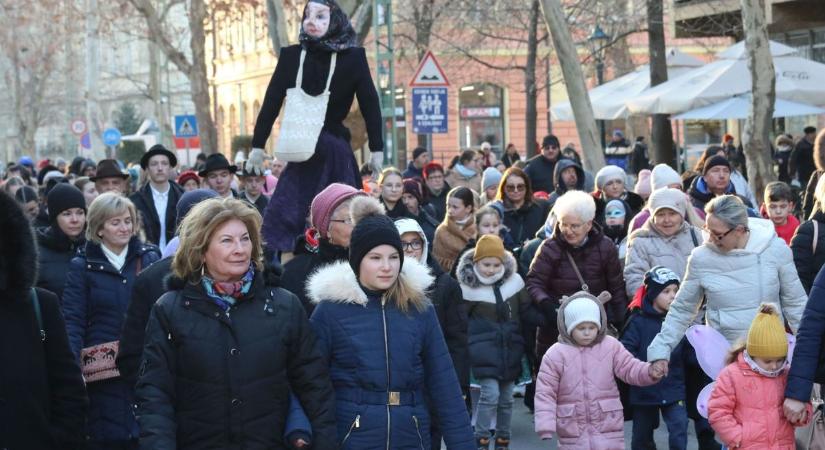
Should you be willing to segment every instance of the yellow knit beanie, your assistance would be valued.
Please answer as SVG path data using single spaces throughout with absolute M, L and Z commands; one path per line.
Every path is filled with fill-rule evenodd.
M 773 304 L 763 303 L 760 307 L 758 312 L 751 325 L 748 334 L 746 348 L 748 353 L 751 357 L 766 358 L 779 358 L 786 357 L 788 352 L 788 341 L 785 329 L 776 308 Z
M 502 239 L 500 237 L 493 235 L 483 235 L 477 242 L 473 259 L 474 263 L 486 257 L 493 257 L 497 258 L 503 262 L 505 257 L 505 251 Z

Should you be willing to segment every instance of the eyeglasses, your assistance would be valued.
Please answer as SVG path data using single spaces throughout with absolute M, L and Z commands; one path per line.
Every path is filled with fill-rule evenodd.
M 352 225 L 353 223 L 352 218 L 347 218 L 343 219 L 330 219 L 330 222 L 343 223 L 347 225 Z
M 423 242 L 420 240 L 412 240 L 414 241 L 406 242 L 402 241 L 401 244 L 403 250 L 406 251 L 411 250 L 415 251 L 420 250 L 423 248 Z
M 506 192 L 522 192 L 526 190 L 526 184 L 520 184 L 514 185 L 509 184 L 505 185 Z
M 559 222 L 559 228 L 563 230 L 569 230 L 573 232 L 577 232 L 582 229 L 585 225 L 585 223 L 578 223 L 568 224 L 563 222 Z
M 706 225 L 702 227 L 706 231 L 711 235 L 711 237 L 718 241 L 720 241 L 736 229 L 736 227 L 732 228 L 731 228 L 727 231 L 721 234 L 714 232 L 707 227 L 707 225 Z

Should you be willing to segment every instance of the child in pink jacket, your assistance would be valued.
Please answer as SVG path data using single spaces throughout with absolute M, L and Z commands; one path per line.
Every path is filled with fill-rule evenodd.
M 762 304 L 750 327 L 746 344 L 734 347 L 728 360 L 729 365 L 722 370 L 711 395 L 708 407 L 709 419 L 711 425 L 726 446 L 732 449 L 748 449 L 795 450 L 794 426 L 801 426 L 805 423 L 793 424 L 787 421 L 783 412 L 784 393 L 787 380 L 787 367 L 788 342 L 783 324 L 775 306 L 771 304 Z
M 544 355 L 538 376 L 535 397 L 535 428 L 541 439 L 551 439 L 555 433 L 558 437 L 560 450 L 624 450 L 623 408 L 614 376 L 631 385 L 644 386 L 655 384 L 663 376 L 649 364 L 634 358 L 619 341 L 605 333 L 607 322 L 603 302 L 609 300 L 610 295 L 604 292 L 597 298 L 586 292 L 579 292 L 563 301 L 558 312 L 559 340 Z

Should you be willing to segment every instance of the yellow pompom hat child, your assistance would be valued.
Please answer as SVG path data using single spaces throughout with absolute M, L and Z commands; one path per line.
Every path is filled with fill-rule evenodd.
M 747 338 L 746 349 L 749 356 L 766 359 L 779 358 L 787 357 L 788 351 L 788 341 L 784 326 L 778 313 L 776 306 L 772 304 L 765 303 L 760 306 L 759 310 L 750 327 Z

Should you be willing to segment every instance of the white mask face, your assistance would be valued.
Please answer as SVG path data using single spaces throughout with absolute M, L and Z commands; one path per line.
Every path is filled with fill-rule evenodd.
M 327 33 L 330 22 L 330 8 L 319 3 L 311 2 L 307 6 L 305 18 L 302 25 L 304 32 L 308 35 L 314 38 L 321 38 Z

